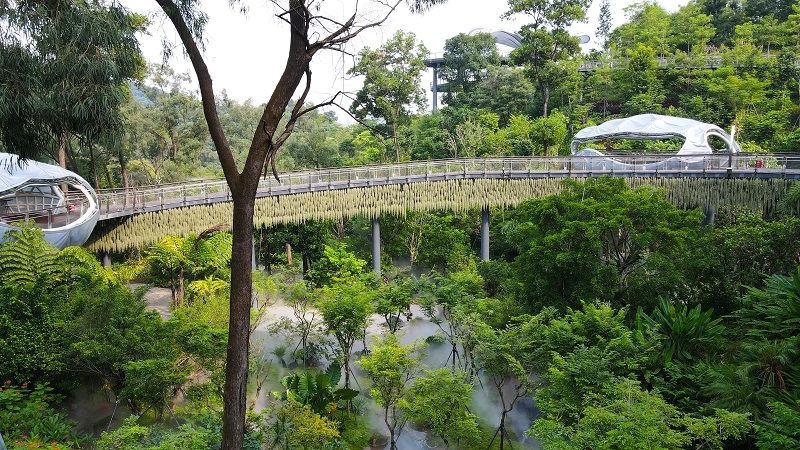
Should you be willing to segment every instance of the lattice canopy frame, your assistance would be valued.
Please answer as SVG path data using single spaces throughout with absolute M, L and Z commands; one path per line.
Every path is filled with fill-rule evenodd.
M 99 216 L 98 197 L 91 185 L 79 175 L 60 167 L 31 160 L 21 160 L 15 155 L 0 152 L 0 242 L 4 242 L 6 232 L 18 228 L 15 224 L 22 222 L 29 222 L 41 228 L 48 242 L 60 249 L 75 245 L 82 245 L 87 241 L 95 226 Z

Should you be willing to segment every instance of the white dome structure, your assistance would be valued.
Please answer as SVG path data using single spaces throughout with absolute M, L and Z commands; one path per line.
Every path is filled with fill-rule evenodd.
M 0 153 L 0 242 L 6 241 L 5 232 L 19 228 L 13 224 L 22 221 L 32 221 L 38 227 L 42 229 L 48 242 L 60 249 L 70 246 L 84 244 L 88 239 L 99 217 L 98 197 L 88 182 L 78 175 L 60 167 L 31 160 L 20 160 L 17 155 Z M 67 195 L 63 192 L 61 186 L 67 186 Z
M 511 32 L 504 30 L 493 30 L 481 28 L 477 28 L 470 31 L 468 34 L 473 36 L 479 33 L 488 33 L 493 37 L 498 45 L 502 45 L 514 49 L 520 47 L 522 44 L 521 40 L 522 40 L 521 36 L 517 33 Z
M 716 136 L 726 143 L 728 152 L 734 153 L 742 151 L 734 138 L 717 125 L 709 124 L 686 118 L 653 114 L 642 114 L 626 118 L 610 120 L 596 126 L 587 127 L 579 131 L 574 137 L 571 144 L 571 153 L 576 154 L 580 144 L 588 143 L 611 139 L 652 140 L 661 140 L 673 138 L 679 138 L 685 141 L 677 155 L 711 154 L 713 150 L 708 141 L 709 137 Z

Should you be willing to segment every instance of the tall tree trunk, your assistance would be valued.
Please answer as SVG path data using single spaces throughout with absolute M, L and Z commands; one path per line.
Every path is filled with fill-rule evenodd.
M 115 184 L 112 177 L 108 167 L 108 164 L 104 164 L 102 165 L 104 172 L 108 185 L 108 187 L 112 189 L 116 188 Z
M 389 406 L 387 405 L 384 409 L 384 421 L 386 426 L 390 433 L 390 450 L 397 450 L 396 440 L 395 433 L 395 429 L 390 422 L 389 417 Z
M 177 155 L 178 151 L 178 145 L 177 138 L 175 134 L 173 129 L 169 129 L 169 133 L 171 145 L 171 158 L 173 161 L 176 160 Z
M 59 135 L 58 158 L 58 162 L 60 167 L 66 169 L 66 145 L 67 135 L 66 131 L 62 131 Z M 64 195 L 68 194 L 68 184 L 62 184 L 61 189 Z
M 93 180 L 95 189 L 99 189 L 99 179 L 97 171 L 97 167 L 95 157 L 94 150 L 94 146 L 90 144 L 89 146 L 90 162 L 92 168 Z
M 121 175 L 123 186 L 124 194 L 123 205 L 127 206 L 128 202 L 129 190 L 130 186 L 129 181 L 129 175 L 127 169 L 127 162 L 123 155 L 121 150 L 118 154 L 118 160 L 120 164 Z
M 177 4 L 196 6 L 193 2 L 170 0 L 155 0 L 173 24 L 193 65 L 198 80 L 205 119 L 233 199 L 233 243 L 231 263 L 230 317 L 225 376 L 223 420 L 221 450 L 241 450 L 243 446 L 246 406 L 252 277 L 253 218 L 256 192 L 261 174 L 267 162 L 291 133 L 310 87 L 309 62 L 319 49 L 337 47 L 359 33 L 350 29 L 355 15 L 339 29 L 334 29 L 329 37 L 314 43 L 309 43 L 309 25 L 315 19 L 303 0 L 288 0 L 288 7 L 282 17 L 289 22 L 290 38 L 286 66 L 264 110 L 254 133 L 244 166 L 240 172 L 226 137 L 217 111 L 212 79 L 192 31 Z M 304 77 L 308 84 L 292 111 L 290 119 L 282 133 L 276 133 L 286 108 Z M 382 21 L 373 23 L 378 26 Z
M 499 429 L 500 437 L 500 450 L 504 450 L 504 440 L 506 432 L 505 431 L 505 418 L 506 420 L 507 411 L 504 410 L 502 413 L 501 418 Z
M 396 155 L 396 162 L 400 163 L 400 150 L 399 143 L 397 135 L 397 126 L 395 122 L 393 122 L 392 125 L 392 134 Z
M 548 107 L 550 96 L 550 89 L 549 85 L 544 87 L 543 100 L 543 117 L 546 118 L 548 117 Z
M 76 173 L 79 173 L 79 166 L 78 166 L 74 151 L 73 152 L 71 141 L 67 140 L 65 145 L 66 155 L 71 167 L 69 169 Z
M 127 192 L 130 186 L 129 178 L 129 174 L 127 170 L 127 162 L 120 151 L 118 158 L 120 166 L 122 183 L 123 185 L 123 189 Z
M 234 195 L 233 228 L 231 270 L 230 314 L 225 377 L 224 400 L 223 434 L 228 440 L 222 444 L 224 449 L 232 450 L 241 448 L 243 439 L 246 411 L 246 395 L 248 370 L 250 315 L 252 291 L 252 249 L 253 235 L 252 226 L 253 222 L 255 190 L 243 199 L 241 193 Z
M 174 293 L 175 307 L 180 306 L 183 302 L 185 294 L 184 285 L 185 281 L 184 268 L 181 264 L 178 269 L 177 280 L 175 286 Z
M 343 358 L 345 378 L 345 388 L 350 388 L 350 357 L 352 349 L 352 344 L 346 348 L 342 348 L 343 352 Z

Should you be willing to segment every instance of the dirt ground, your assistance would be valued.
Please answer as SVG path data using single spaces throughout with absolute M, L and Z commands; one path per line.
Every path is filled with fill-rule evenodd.
M 164 288 L 149 286 L 148 290 L 144 295 L 144 299 L 147 303 L 146 310 L 156 310 L 162 317 L 165 321 L 171 317 L 171 312 L 170 312 L 172 300 L 171 290 L 168 288 Z M 130 283 L 129 286 L 132 290 L 142 287 L 148 286 L 148 285 L 140 283 Z

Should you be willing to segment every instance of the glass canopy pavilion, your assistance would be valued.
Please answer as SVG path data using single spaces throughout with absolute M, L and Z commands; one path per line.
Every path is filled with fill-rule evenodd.
M 46 240 L 61 250 L 66 247 L 85 243 L 94 228 L 99 216 L 98 197 L 88 182 L 76 174 L 60 167 L 31 160 L 21 160 L 15 155 L 0 152 L 0 242 L 6 241 L 5 232 L 18 228 L 15 224 L 22 221 L 31 222 L 43 230 Z

